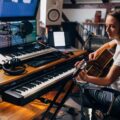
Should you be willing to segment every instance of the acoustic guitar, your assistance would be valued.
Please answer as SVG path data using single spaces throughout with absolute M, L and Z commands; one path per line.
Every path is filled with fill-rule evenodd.
M 97 76 L 101 77 L 105 76 L 108 72 L 113 62 L 113 54 L 112 52 L 108 50 L 104 50 L 100 55 L 96 57 L 96 60 L 88 61 L 89 62 L 84 61 L 83 64 L 82 68 L 80 68 L 80 70 L 85 69 L 86 69 L 87 73 L 88 74 L 93 76 Z M 87 83 L 84 81 L 77 81 L 77 83 L 78 83 L 76 87 L 74 87 L 74 90 L 73 88 L 72 93 L 77 93 L 79 90 L 81 84 L 79 84 L 79 82 L 85 84 L 83 83 Z
M 108 50 L 104 50 L 99 56 L 97 56 L 96 60 L 92 61 L 94 62 L 90 61 L 88 62 L 86 68 L 87 72 L 89 75 L 98 76 L 105 76 L 108 72 L 113 61 L 113 53 L 112 52 Z

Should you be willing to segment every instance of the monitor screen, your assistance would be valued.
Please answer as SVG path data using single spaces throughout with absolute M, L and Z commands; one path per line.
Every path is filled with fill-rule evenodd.
M 10 47 L 14 46 L 19 45 L 30 43 L 36 42 L 36 20 L 28 20 L 30 21 L 25 21 L 24 25 L 25 24 L 27 23 L 28 25 L 24 27 L 28 27 L 26 28 L 22 28 L 23 24 L 23 21 L 14 21 L 7 23 L 1 24 L 1 29 L 3 26 L 3 30 L 0 30 L 0 48 Z M 25 31 L 23 32 L 21 31 L 26 30 L 26 33 Z M 28 32 L 28 29 L 32 29 L 30 30 Z M 31 24 L 31 28 L 30 26 Z
M 11 45 L 9 46 L 12 46 L 24 44 L 34 42 L 36 41 L 36 20 L 32 20 L 28 22 L 33 26 L 32 32 L 31 30 L 30 34 L 28 34 L 23 37 L 22 33 L 20 32 L 21 30 L 20 31 L 21 28 L 20 27 L 21 21 L 13 22 L 11 22 L 10 27 L 12 32 L 11 35 Z
M 35 19 L 36 15 L 39 5 L 40 0 L 0 0 L 0 21 L 9 21 L 24 20 L 30 20 Z

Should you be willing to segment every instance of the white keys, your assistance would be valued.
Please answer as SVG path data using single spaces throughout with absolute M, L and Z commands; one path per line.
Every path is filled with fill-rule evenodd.
M 54 48 L 46 48 L 48 49 L 41 50 L 34 52 L 24 54 L 17 56 L 13 56 L 16 58 L 20 59 L 22 61 L 32 58 L 42 55 L 47 54 L 58 50 Z M 6 62 L 12 59 L 13 58 L 7 55 L 5 56 L 1 54 L 0 55 L 0 64 L 4 64 L 4 62 Z
M 48 48 L 34 52 L 28 53 L 18 56 L 15 57 L 19 59 L 22 61 L 25 60 L 36 57 L 42 55 L 47 54 L 58 50 L 54 49 L 56 48 Z
M 69 76 L 72 75 L 76 68 L 73 68 L 61 74 L 59 74 L 59 75 L 47 80 L 48 81 L 43 82 L 40 84 L 28 89 L 29 90 L 23 91 L 21 91 L 21 95 L 25 98 L 43 89 L 47 87 L 52 85 L 52 84 L 56 83 L 61 80 L 64 79 L 64 78 Z
M 0 64 L 4 64 L 4 61 L 8 60 L 7 59 L 6 57 L 1 54 L 0 55 Z

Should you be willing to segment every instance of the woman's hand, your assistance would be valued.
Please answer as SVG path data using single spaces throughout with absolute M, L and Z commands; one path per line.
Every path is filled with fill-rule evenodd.
M 76 75 L 76 80 L 80 82 L 83 82 L 83 79 L 85 82 L 85 80 L 87 77 L 87 72 L 85 70 L 81 70 L 77 76 Z M 75 63 L 76 70 L 77 69 L 80 67 L 84 60 L 80 61 L 79 61 Z
M 95 60 L 98 55 L 96 51 L 89 54 L 89 60 Z
M 85 81 L 87 80 L 88 76 L 86 71 L 84 70 L 83 70 L 78 74 L 80 75 L 78 75 L 80 80 Z
M 88 78 L 88 76 L 86 72 L 87 71 L 82 70 L 77 76 L 75 79 L 77 80 L 75 81 L 82 83 L 86 83 Z
M 83 61 L 83 60 L 76 62 L 74 66 L 77 68 L 79 68 Z

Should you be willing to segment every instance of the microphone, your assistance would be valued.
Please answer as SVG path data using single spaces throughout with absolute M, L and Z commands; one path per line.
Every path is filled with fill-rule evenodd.
M 31 34 L 33 30 L 33 26 L 31 22 L 27 21 L 22 21 L 19 26 L 18 25 L 19 31 L 14 35 L 19 35 L 23 38 L 24 38 L 29 34 Z
M 81 70 L 85 69 L 85 68 L 87 64 L 86 60 L 84 58 L 80 66 L 77 68 L 76 69 L 73 74 L 72 76 L 75 77 L 78 75 Z

